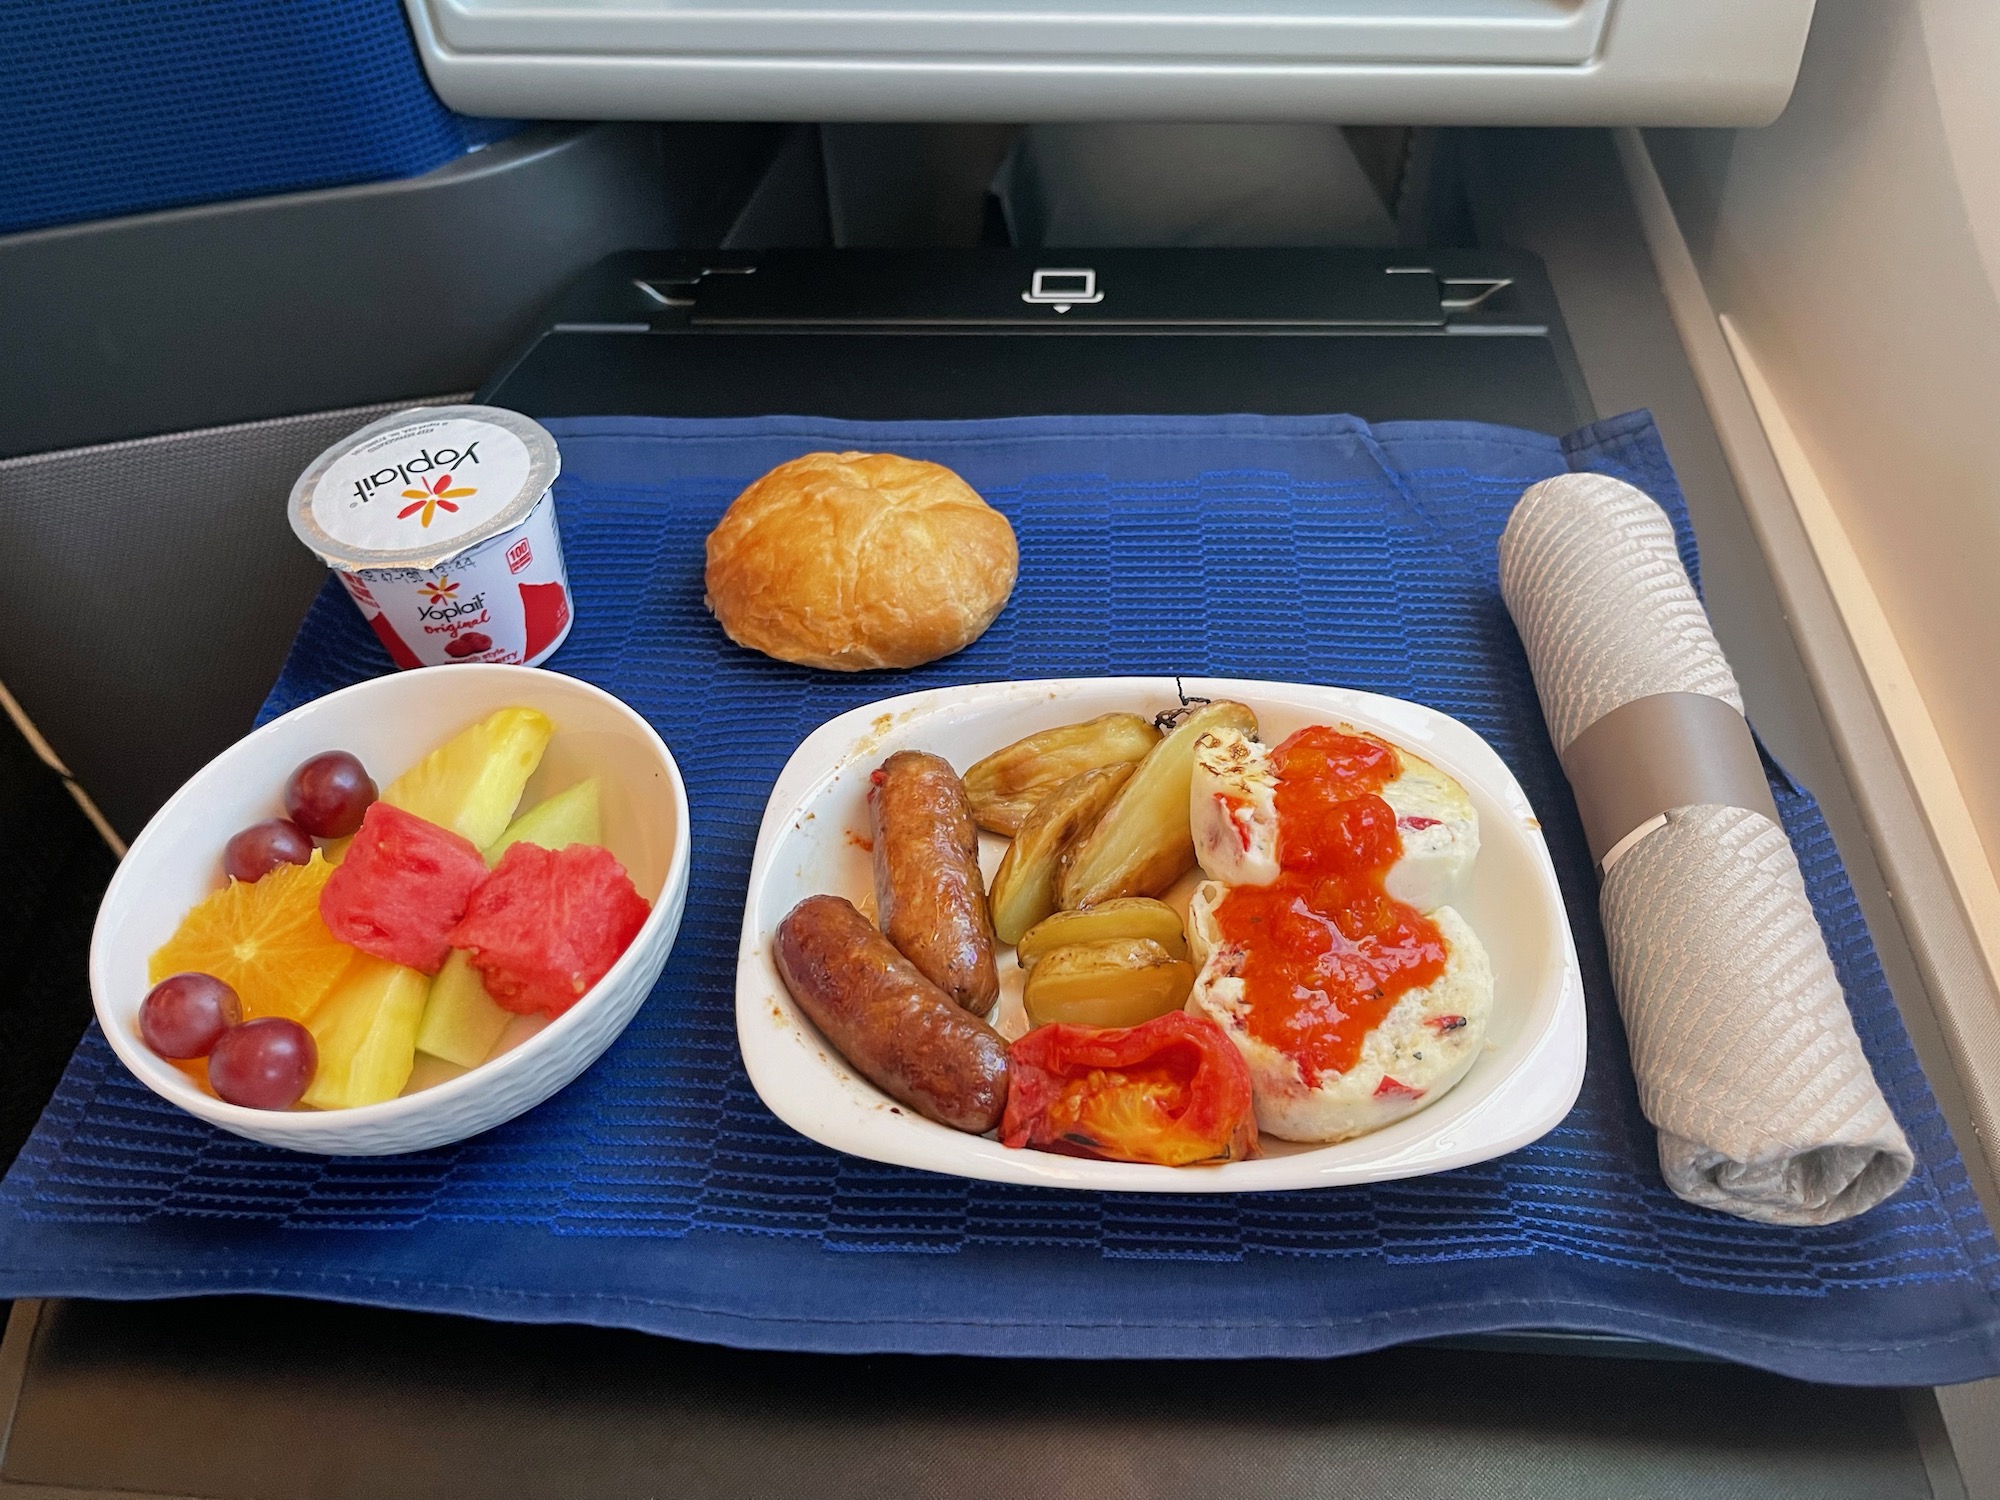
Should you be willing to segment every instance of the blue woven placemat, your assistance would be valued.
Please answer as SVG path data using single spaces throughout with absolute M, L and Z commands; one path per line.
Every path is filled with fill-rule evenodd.
M 93 1033 L 0 1192 L 0 1295 L 160 1296 L 224 1290 L 284 1292 L 513 1319 L 614 1324 L 728 1343 L 798 1349 L 1099 1356 L 1325 1355 L 1443 1334 L 1532 1326 L 1625 1332 L 1821 1380 L 1894 1384 L 1955 1381 L 2000 1372 L 1996 1250 L 1904 1032 L 1826 825 L 1809 796 L 1774 773 L 1775 789 L 1869 1054 L 1919 1157 L 1908 1188 L 1861 1219 L 1816 1231 L 1761 1228 L 1679 1203 L 1662 1186 L 1612 1001 L 1587 856 L 1495 578 L 1495 538 L 1525 484 L 1570 467 L 1617 473 L 1661 499 L 1687 536 L 1680 495 L 1651 421 L 1639 413 L 1558 440 L 1463 423 L 1368 426 L 1352 418 L 1046 419 L 924 424 L 586 419 L 553 422 L 565 459 L 558 504 L 578 605 L 576 630 L 552 665 L 608 687 L 649 715 L 680 759 L 693 808 L 693 883 L 680 940 L 658 989 L 626 1034 L 584 1078 L 532 1114 L 461 1146 L 404 1158 L 327 1161 L 260 1147 L 205 1128 L 131 1082 Z M 1333 683 L 1415 698 L 1462 718 L 1496 745 L 1542 815 L 1568 900 L 1589 993 L 1591 1045 L 1583 1096 L 1562 1126 L 1514 1155 L 1457 1172 L 1369 1188 L 1228 1197 L 1098 1196 L 966 1182 L 844 1158 L 796 1136 L 761 1107 L 740 1068 L 732 1025 L 734 957 L 748 866 L 767 789 L 798 740 L 829 717 L 882 696 L 943 683 L 1057 675 L 1194 672 Z M 703 537 L 741 485 L 776 462 L 822 447 L 890 448 L 951 463 L 1011 517 L 1022 540 L 1022 582 L 998 624 L 966 653 L 914 672 L 847 677 L 790 668 L 729 646 L 702 606 Z M 350 604 L 330 588 L 309 614 L 267 714 L 390 667 Z

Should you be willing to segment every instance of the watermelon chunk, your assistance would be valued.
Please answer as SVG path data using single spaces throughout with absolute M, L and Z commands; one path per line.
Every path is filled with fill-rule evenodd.
M 519 842 L 510 848 L 478 891 L 449 939 L 451 946 L 467 950 L 494 1002 L 515 1013 L 559 1016 L 587 992 L 617 961 L 646 921 L 650 908 L 616 858 L 602 847 L 576 844 L 557 850 Z
M 367 954 L 433 975 L 443 965 L 450 948 L 449 936 L 488 870 L 477 849 L 467 839 L 383 801 L 370 804 L 360 828 L 320 896 L 320 916 L 334 936 Z

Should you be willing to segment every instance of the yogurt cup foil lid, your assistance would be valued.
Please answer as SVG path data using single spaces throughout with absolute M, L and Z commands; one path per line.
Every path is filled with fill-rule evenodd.
M 288 514 L 296 535 L 328 564 L 344 570 L 433 567 L 523 522 L 560 472 L 559 454 L 552 436 L 535 421 L 510 410 L 476 405 L 411 408 L 379 419 L 329 448 L 304 472 L 291 491 Z

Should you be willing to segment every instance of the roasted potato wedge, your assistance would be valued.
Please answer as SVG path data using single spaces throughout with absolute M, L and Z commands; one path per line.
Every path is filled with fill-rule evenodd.
M 1022 969 L 1031 969 L 1045 954 L 1068 945 L 1100 943 L 1116 939 L 1148 939 L 1160 945 L 1172 959 L 1189 958 L 1187 938 L 1179 915 L 1167 904 L 1148 897 L 1117 898 L 1078 911 L 1058 911 L 1038 922 L 1016 942 L 1016 958 Z
M 1144 758 L 1162 737 L 1152 723 L 1137 714 L 1109 713 L 1089 721 L 1037 732 L 984 758 L 967 770 L 962 777 L 977 822 L 988 831 L 1015 837 L 1037 804 L 1057 787 L 1085 771 L 1115 764 L 1135 764 Z
M 1012 945 L 1055 910 L 1055 883 L 1062 851 L 1094 824 L 1133 772 L 1133 765 L 1123 762 L 1090 769 L 1070 778 L 1048 794 L 1025 820 L 996 872 L 989 893 L 989 908 L 998 939 Z
M 1058 1022 L 1107 1027 L 1130 1027 L 1184 1006 L 1194 983 L 1194 968 L 1148 938 L 1124 938 L 1095 943 L 1066 945 L 1046 952 L 1028 975 L 1022 1000 L 1032 1027 Z
M 1068 911 L 1124 896 L 1157 896 L 1197 863 L 1189 824 L 1194 742 L 1202 733 L 1225 726 L 1253 736 L 1257 727 L 1254 713 L 1244 704 L 1222 700 L 1193 706 L 1176 717 L 1167 734 L 1143 760 L 1090 831 L 1067 849 L 1057 884 L 1057 907 Z

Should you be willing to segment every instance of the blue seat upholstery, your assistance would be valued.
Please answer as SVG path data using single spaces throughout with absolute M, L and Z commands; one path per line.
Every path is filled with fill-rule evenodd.
M 189 204 L 421 174 L 520 128 L 520 122 L 475 119 L 451 113 L 429 89 L 399 0 L 0 0 L 0 233 Z

